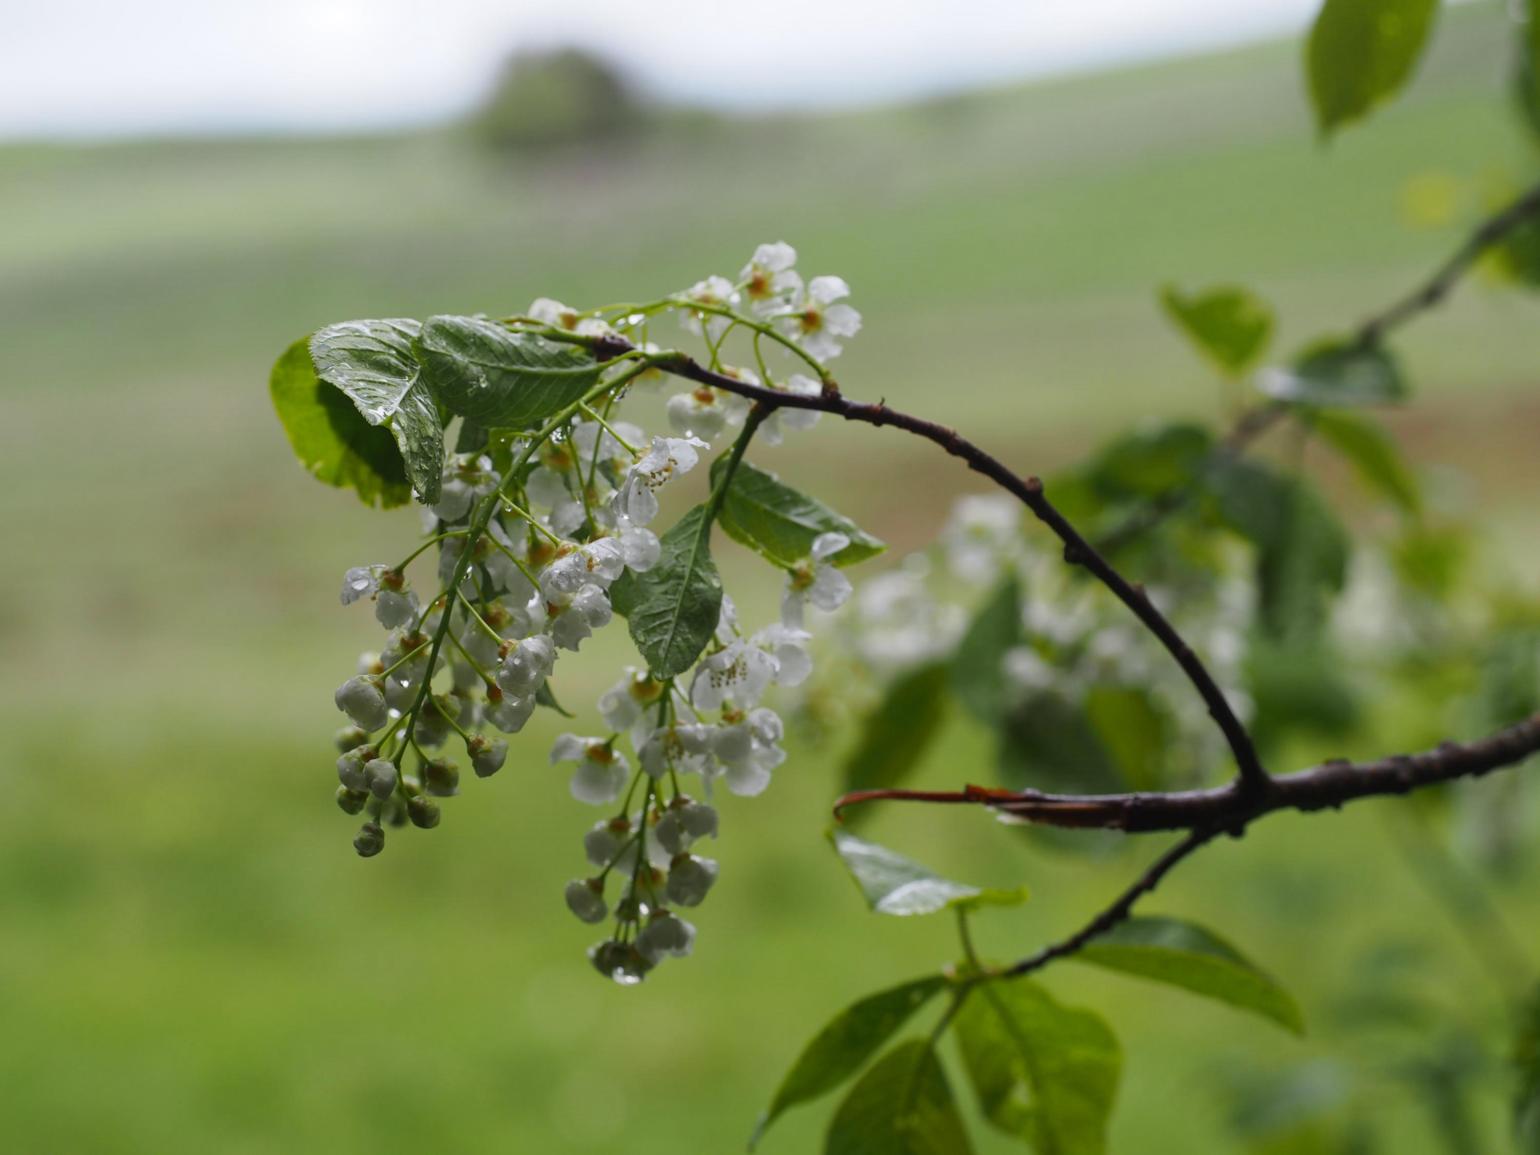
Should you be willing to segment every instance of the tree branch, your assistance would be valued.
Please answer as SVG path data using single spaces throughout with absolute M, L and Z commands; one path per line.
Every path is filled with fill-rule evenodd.
M 742 396 L 772 409 L 781 407 L 813 410 L 876 426 L 892 426 L 930 441 L 1015 496 L 1062 540 L 1065 561 L 1089 570 L 1166 648 L 1200 695 L 1232 751 L 1239 770 L 1238 781 L 1246 794 L 1264 791 L 1268 780 L 1250 737 L 1201 660 L 1141 588 L 1125 579 L 1071 524 L 1049 500 L 1038 477 L 1021 477 L 993 456 L 946 426 L 890 408 L 885 404 L 851 401 L 828 384 L 820 394 L 802 395 L 745 383 L 708 369 L 683 353 L 657 359 L 655 366 L 676 376 Z M 610 358 L 630 351 L 633 347 L 621 337 L 589 339 L 598 356 Z

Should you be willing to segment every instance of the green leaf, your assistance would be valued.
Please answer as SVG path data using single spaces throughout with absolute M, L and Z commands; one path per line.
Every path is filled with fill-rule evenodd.
M 1254 365 L 1265 349 L 1273 331 L 1274 319 L 1271 308 L 1245 288 L 1226 286 L 1188 295 L 1169 285 L 1162 290 L 1161 300 L 1167 314 L 1220 370 L 1231 376 L 1239 376 Z
M 1149 692 L 1143 688 L 1100 685 L 1091 688 L 1085 697 L 1085 711 L 1087 720 L 1117 769 L 1119 779 L 1135 790 L 1155 790 L 1161 786 L 1168 742 L 1167 717 L 1156 706 Z
M 1226 462 L 1208 478 L 1220 521 L 1256 545 L 1262 626 L 1274 637 L 1315 636 L 1321 631 L 1330 599 L 1344 587 L 1350 544 L 1345 530 L 1311 486 L 1254 461 L 1235 459 Z
M 1222 939 L 1198 925 L 1165 917 L 1136 917 L 1093 940 L 1072 958 L 1078 961 L 1173 985 L 1260 1015 L 1299 1035 L 1305 1027 L 1297 1003 L 1282 987 Z
M 825 1140 L 824 1155 L 970 1155 L 971 1147 L 946 1078 L 929 1042 L 910 1039 L 899 1044 L 870 1069 L 843 1100 L 832 1119 Z
M 672 678 L 688 669 L 710 641 L 719 621 L 723 587 L 709 549 L 710 527 L 705 505 L 693 507 L 660 540 L 661 550 L 658 562 L 643 574 L 629 573 L 624 583 L 618 582 L 611 590 L 617 610 L 627 617 L 632 637 L 655 678 Z
M 1513 1106 L 1513 1122 L 1516 1148 L 1524 1155 L 1540 1155 L 1540 990 L 1531 994 L 1519 1011 L 1520 1020 L 1515 1035 L 1512 1063 L 1515 1079 Z
M 1022 641 L 1021 589 L 1019 580 L 1013 573 L 1001 583 L 978 611 L 958 645 L 950 665 L 950 686 L 960 702 L 979 719 L 991 723 L 998 721 L 1006 706 L 1007 681 L 1002 669 L 1005 655 Z
M 353 320 L 321 328 L 310 340 L 310 351 L 318 377 L 345 393 L 370 425 L 388 425 L 401 453 L 409 480 L 424 504 L 431 505 L 438 501 L 444 457 L 444 432 L 436 401 L 422 377 L 422 370 L 413 353 L 413 343 L 419 332 L 419 322 L 409 319 Z
M 940 663 L 921 666 L 900 676 L 888 688 L 881 702 L 864 720 L 859 743 L 846 760 L 844 770 L 844 792 L 894 786 L 905 780 L 922 760 L 942 728 L 947 712 L 947 667 Z
M 1093 727 L 1084 706 L 1053 690 L 1034 693 L 1012 709 L 1003 719 L 998 733 L 997 766 L 1000 782 L 1007 787 L 1086 793 L 1104 793 L 1128 788 L 1113 757 Z
M 1084 470 L 1084 476 L 1097 495 L 1107 501 L 1122 501 L 1157 497 L 1192 484 L 1208 464 L 1213 450 L 1213 435 L 1201 425 L 1179 422 L 1142 427 L 1102 448 Z
M 1416 516 L 1421 510 L 1421 497 L 1416 480 L 1401 457 L 1397 444 L 1382 427 L 1367 417 L 1355 414 L 1325 411 L 1313 415 L 1314 430 L 1353 466 L 1361 480 L 1409 514 Z
M 277 414 L 295 454 L 309 473 L 330 486 L 353 489 L 367 505 L 389 508 L 410 501 L 411 490 L 400 455 L 387 430 L 370 425 L 342 392 L 317 378 L 306 338 L 293 343 L 274 365 L 270 379 L 270 393 Z
M 1309 88 L 1319 130 L 1324 137 L 1343 125 L 1363 117 L 1378 104 L 1391 98 L 1411 77 L 1427 40 L 1438 6 L 1437 0 L 1325 0 L 1308 37 L 1306 60 Z
M 813 540 L 825 532 L 843 533 L 851 542 L 830 559 L 837 566 L 845 566 L 871 558 L 884 551 L 886 545 L 819 501 L 782 483 L 775 474 L 759 469 L 744 460 L 738 463 L 716 521 L 731 538 L 757 551 L 778 566 L 789 567 L 810 557 Z M 731 455 L 723 455 L 711 465 L 712 483 L 718 483 Z
M 985 1116 L 998 1130 L 1029 1141 L 1040 1155 L 1096 1155 L 1106 1150 L 1106 1130 L 1121 1071 L 1121 1051 L 1105 1021 L 1092 1012 L 1060 1005 L 1037 983 L 1017 979 L 983 984 L 967 999 L 953 1024 L 966 1070 Z
M 842 830 L 835 830 L 830 833 L 831 841 L 873 911 L 896 916 L 923 915 L 955 907 L 970 909 L 983 905 L 1014 905 L 1027 900 L 1026 887 L 1000 890 L 981 888 L 944 879 L 918 863 L 876 844 L 865 841 Z
M 767 1111 L 762 1116 L 748 1145 L 751 1151 L 778 1116 L 789 1108 L 828 1093 L 856 1074 L 910 1017 L 948 983 L 944 977 L 936 974 L 872 994 L 850 1005 L 827 1024 L 809 1042 L 782 1081 Z
M 545 679 L 537 689 L 535 696 L 536 704 L 550 709 L 566 718 L 572 718 L 576 716 L 562 706 L 551 688 L 549 679 Z
M 1540 15 L 1534 0 L 1520 0 L 1521 17 L 1514 21 L 1517 43 L 1517 66 L 1514 73 L 1514 92 L 1522 118 L 1531 133 L 1540 136 Z
M 1258 388 L 1278 400 L 1321 407 L 1364 406 L 1394 403 L 1405 398 L 1408 389 L 1398 363 L 1389 351 L 1377 344 L 1366 345 L 1351 339 L 1323 341 L 1309 348 L 1290 367 L 1273 367 L 1257 375 Z
M 550 418 L 586 395 L 598 382 L 602 366 L 581 346 L 549 341 L 529 333 L 514 331 L 485 318 L 458 316 L 434 316 L 424 324 L 416 346 L 417 355 L 438 398 L 455 413 L 483 425 L 524 428 Z

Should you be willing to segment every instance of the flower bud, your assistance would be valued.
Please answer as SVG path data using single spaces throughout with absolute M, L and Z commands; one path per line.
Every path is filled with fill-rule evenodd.
M 439 825 L 441 814 L 438 805 L 424 794 L 409 798 L 406 808 L 411 824 L 423 829 L 430 829 Z
M 360 829 L 354 840 L 354 847 L 359 856 L 367 858 L 378 854 L 384 847 L 384 830 L 375 822 L 371 821 L 364 824 Z
M 381 758 L 375 758 L 366 763 L 363 768 L 363 774 L 367 784 L 367 788 L 375 798 L 382 800 L 390 797 L 397 785 L 397 769 L 392 761 Z
M 703 837 L 716 837 L 718 822 L 717 813 L 713 807 L 685 799 L 682 806 L 676 801 L 660 818 L 654 830 L 657 843 L 672 857 L 687 852 L 692 844 Z
M 370 795 L 365 791 L 350 789 L 346 786 L 338 786 L 335 796 L 338 806 L 344 812 L 350 815 L 360 814 L 367 802 Z
M 617 857 L 631 836 L 631 825 L 625 817 L 597 822 L 584 837 L 584 849 L 589 862 L 598 867 L 608 867 L 613 864 L 618 869 L 627 870 L 634 861 L 634 856 L 628 856 L 630 862 L 618 861 Z
M 634 985 L 642 981 L 651 965 L 634 946 L 610 940 L 599 944 L 589 950 L 589 957 L 594 967 L 599 973 L 621 985 Z
M 348 715 L 353 722 L 366 731 L 373 731 L 382 728 L 388 720 L 388 710 L 379 677 L 361 675 L 352 677 L 342 684 L 335 693 L 334 700 L 337 707 Z
M 714 860 L 684 854 L 676 857 L 670 868 L 666 890 L 667 899 L 677 906 L 692 907 L 700 904 L 716 880 L 719 868 Z
M 603 921 L 607 915 L 608 910 L 603 893 L 603 885 L 598 878 L 572 880 L 565 888 L 565 898 L 568 908 L 582 922 L 593 924 Z
M 415 594 L 382 589 L 376 597 L 375 615 L 380 624 L 388 629 L 404 627 L 415 621 L 418 611 L 418 604 Z
M 343 787 L 353 791 L 364 791 L 368 789 L 368 780 L 364 772 L 365 756 L 365 748 L 348 751 L 338 758 L 336 765 L 338 778 Z
M 467 747 L 476 776 L 483 778 L 490 777 L 504 766 L 507 755 L 507 742 L 500 740 L 490 741 L 477 734 L 468 742 Z
M 335 732 L 334 741 L 337 749 L 344 753 L 364 744 L 368 739 L 368 733 L 356 726 L 345 726 Z
M 665 911 L 658 911 L 638 935 L 635 943 L 637 950 L 654 966 L 666 956 L 683 957 L 691 953 L 696 932 L 692 924 Z
M 454 764 L 444 759 L 435 759 L 423 764 L 420 771 L 425 792 L 429 795 L 440 797 L 448 797 L 458 795 L 458 771 Z

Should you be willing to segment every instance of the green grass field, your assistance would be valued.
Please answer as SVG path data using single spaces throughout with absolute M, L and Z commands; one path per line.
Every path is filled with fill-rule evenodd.
M 739 266 L 759 240 L 792 240 L 810 271 L 845 275 L 868 326 L 837 366 L 847 392 L 913 408 L 968 430 L 1026 471 L 1050 471 L 1132 417 L 1214 413 L 1218 391 L 1154 307 L 1158 285 L 1242 281 L 1279 306 L 1284 347 L 1354 321 L 1411 285 L 1530 162 L 1501 94 L 1502 21 L 1492 5 L 1449 12 L 1441 41 L 1409 98 L 1323 150 L 1310 131 L 1293 43 L 909 108 L 814 120 L 736 122 L 663 133 L 652 148 L 520 164 L 488 158 L 454 131 L 399 139 L 198 141 L 0 149 L 1 512 L 13 535 L 0 607 L 0 782 L 0 1127 L 14 1152 L 734 1152 L 804 1037 L 847 1000 L 950 959 L 948 928 L 867 916 L 821 839 L 841 750 L 797 748 L 766 798 L 725 807 L 722 882 L 700 914 L 698 956 L 629 991 L 598 981 L 581 956 L 593 935 L 563 911 L 559 889 L 580 866 L 585 813 L 542 757 L 556 728 L 543 717 L 495 780 L 471 783 L 433 835 L 396 834 L 383 858 L 361 863 L 330 797 L 331 691 L 375 635 L 364 611 L 339 612 L 335 590 L 344 567 L 401 553 L 415 515 L 374 516 L 297 468 L 266 400 L 268 365 L 294 337 L 342 317 L 517 309 L 538 294 L 584 303 L 657 294 Z M 1064 965 L 1046 979 L 1062 997 L 1104 1005 L 1128 1052 L 1114 1151 L 1225 1151 L 1220 1076 L 1242 1062 L 1280 1068 L 1339 1051 L 1332 1003 L 1363 947 L 1385 932 L 1427 954 L 1433 982 L 1479 1022 L 1499 1006 L 1433 905 L 1399 867 L 1373 805 L 1335 817 L 1275 820 L 1176 877 L 1152 909 L 1207 917 L 1297 989 L 1315 1031 L 1302 1041 L 1178 993 Z M 1397 421 L 1425 460 L 1462 467 L 1493 518 L 1532 529 L 1540 326 L 1534 299 L 1476 280 L 1400 343 L 1420 395 Z M 872 829 L 930 863 L 981 883 L 1030 882 L 1034 902 L 981 920 L 984 946 L 1003 958 L 1025 954 L 1116 890 L 1147 846 L 1100 865 L 1031 850 L 978 814 L 884 814 Z M 905 549 L 924 543 L 970 476 L 928 448 L 828 423 L 764 458 Z M 923 773 L 938 786 L 980 776 L 985 737 L 958 721 Z M 614 676 L 620 637 L 563 663 L 562 698 L 589 703 Z M 766 1152 L 812 1152 L 828 1109 L 811 1107 L 779 1123 Z M 1391 1104 L 1377 1114 L 1397 1152 L 1434 1151 L 1425 1121 Z M 1519 926 L 1533 927 L 1540 902 L 1518 885 L 1499 896 Z M 766 579 L 735 549 L 726 572 L 763 592 Z M 982 1153 L 1009 1149 L 977 1130 Z

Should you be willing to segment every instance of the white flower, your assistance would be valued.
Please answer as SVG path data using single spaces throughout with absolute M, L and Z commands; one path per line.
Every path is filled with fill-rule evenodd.
M 533 696 L 553 670 L 556 657 L 555 643 L 548 635 L 539 634 L 506 644 L 508 648 L 496 676 L 498 686 L 508 695 L 519 697 Z
M 792 687 L 804 682 L 812 671 L 812 659 L 809 649 L 811 635 L 805 630 L 792 628 L 780 623 L 774 623 L 757 632 L 749 640 L 750 645 L 770 654 L 774 659 L 776 668 L 773 677 L 777 685 Z
M 658 911 L 652 915 L 648 923 L 640 932 L 635 941 L 636 949 L 654 966 L 667 956 L 684 957 L 691 953 L 697 930 L 692 924 L 665 911 Z
M 374 731 L 383 727 L 388 720 L 389 715 L 380 677 L 372 676 L 352 676 L 335 691 L 334 700 L 337 708 L 347 714 L 354 723 L 366 731 Z
M 558 601 L 564 597 L 572 595 L 585 586 L 596 585 L 605 589 L 620 576 L 625 567 L 625 553 L 623 545 L 617 538 L 606 536 L 573 547 L 563 546 L 565 551 L 540 573 L 540 591 L 547 601 Z
M 547 605 L 547 612 L 551 615 L 549 625 L 551 637 L 559 647 L 575 651 L 579 649 L 581 641 L 589 637 L 595 628 L 601 628 L 612 620 L 613 610 L 604 590 L 597 585 L 590 584 L 582 587 L 568 599 L 552 599 Z
M 1023 690 L 1034 691 L 1049 689 L 1054 685 L 1056 678 L 1054 669 L 1031 646 L 1015 646 L 1006 652 L 1001 662 L 1002 672 L 1009 682 Z
M 1002 562 L 1019 553 L 1021 508 L 1016 499 L 1003 495 L 968 495 L 957 500 L 940 536 L 950 570 L 961 579 L 980 584 L 992 583 L 998 576 Z
M 699 461 L 699 449 L 709 449 L 709 444 L 696 437 L 680 438 L 653 437 L 650 449 L 637 460 L 625 477 L 614 499 L 615 512 L 637 526 L 644 526 L 657 515 L 659 508 L 656 491 L 669 481 L 691 470 Z
M 939 658 L 950 652 L 966 627 L 967 616 L 961 606 L 936 600 L 924 583 L 928 568 L 924 555 L 912 555 L 897 569 L 880 574 L 863 583 L 856 600 L 859 630 L 857 644 L 862 658 L 881 671 L 905 668 L 926 660 Z
M 776 676 L 778 667 L 776 658 L 764 648 L 740 639 L 733 639 L 728 645 L 705 658 L 697 666 L 691 689 L 691 700 L 696 709 L 703 711 L 715 710 L 730 702 L 743 709 L 755 705 Z
M 694 843 L 703 837 L 716 837 L 718 829 L 718 815 L 713 807 L 680 796 L 660 818 L 654 829 L 654 837 L 663 850 L 671 856 L 687 852 Z
M 635 865 L 636 852 L 631 823 L 623 817 L 598 821 L 584 837 L 585 854 L 590 864 L 600 868 L 613 867 L 625 872 Z M 621 857 L 623 850 L 626 857 Z
M 569 909 L 582 922 L 593 924 L 603 921 L 609 912 L 604 898 L 602 883 L 597 879 L 578 879 L 568 883 L 565 889 L 565 900 Z
M 690 392 L 677 394 L 669 398 L 665 409 L 671 426 L 680 435 L 691 435 L 709 440 L 720 434 L 725 428 L 741 425 L 749 409 L 749 404 L 745 398 L 708 386 L 701 386 Z
M 380 623 L 388 629 L 403 627 L 415 621 L 420 609 L 416 593 L 409 590 L 399 591 L 386 588 L 380 590 L 376 598 L 375 616 Z
M 444 522 L 455 522 L 466 516 L 476 500 L 489 494 L 497 487 L 498 477 L 492 470 L 491 458 L 483 455 L 468 454 L 451 456 L 442 475 L 440 500 L 433 508 L 434 515 Z
M 722 277 L 713 275 L 695 284 L 682 295 L 687 300 L 719 308 L 730 308 L 737 303 L 738 295 L 731 283 Z M 681 324 L 689 332 L 700 334 L 703 330 L 711 341 L 718 341 L 731 322 L 724 316 L 687 309 L 681 316 Z
M 663 686 L 649 676 L 647 671 L 628 666 L 621 678 L 599 698 L 597 706 L 607 727 L 616 732 L 628 730 L 643 718 L 645 712 L 657 703 L 662 696 Z
M 787 299 L 797 296 L 803 288 L 802 278 L 793 270 L 797 257 L 795 249 L 784 241 L 758 245 L 750 261 L 740 273 L 739 279 L 753 311 L 761 314 L 771 312 L 783 307 Z
M 488 722 L 503 733 L 516 733 L 520 731 L 533 713 L 536 703 L 534 695 L 523 697 L 504 695 L 500 701 L 489 705 L 485 713 Z
M 769 445 L 779 445 L 783 439 L 783 430 L 805 430 L 815 426 L 822 414 L 817 410 L 787 407 L 775 409 L 761 424 L 759 433 Z M 774 386 L 784 392 L 805 396 L 818 396 L 822 391 L 821 385 L 811 378 L 799 373 L 788 378 L 782 386 Z
M 579 319 L 579 311 L 556 300 L 543 297 L 534 300 L 526 311 L 528 316 L 534 320 L 553 327 L 571 330 L 576 327 Z
M 840 607 L 850 595 L 852 587 L 848 578 L 828 560 L 850 545 L 850 539 L 843 533 L 827 532 L 817 536 L 812 543 L 809 558 L 789 571 L 787 584 L 782 601 L 782 620 L 789 628 L 804 629 L 804 606 L 809 603 L 818 609 L 830 612 Z
M 558 738 L 552 748 L 550 759 L 552 765 L 572 761 L 576 766 L 570 785 L 572 795 L 576 800 L 595 805 L 605 805 L 617 799 L 629 779 L 629 764 L 623 754 L 616 752 L 611 744 L 600 738 L 582 737 L 567 732 Z
M 851 289 L 842 278 L 835 276 L 818 276 L 811 280 L 803 297 L 792 305 L 791 313 L 781 318 L 782 327 L 795 337 L 810 356 L 820 360 L 828 360 L 838 356 L 842 349 L 840 339 L 854 336 L 861 328 L 861 315 L 851 306 L 839 302 L 849 295 Z
M 342 605 L 347 605 L 377 592 L 381 576 L 387 571 L 388 567 L 382 564 L 353 567 L 346 571 L 340 597 Z
M 625 567 L 637 572 L 644 572 L 656 564 L 661 555 L 661 544 L 658 536 L 649 529 L 632 525 L 628 518 L 620 517 L 616 523 Z
M 675 724 L 652 731 L 637 750 L 642 770 L 654 779 L 660 778 L 672 768 L 679 773 L 694 773 L 704 770 L 711 751 L 712 728 L 702 724 Z
M 669 870 L 666 892 L 668 901 L 678 906 L 691 907 L 700 905 L 716 879 L 719 868 L 715 861 L 690 855 L 681 855 L 674 860 Z
M 769 709 L 760 708 L 752 711 L 746 719 L 733 725 L 716 728 L 713 743 L 713 753 L 722 770 L 727 787 L 732 793 L 743 796 L 753 796 L 762 793 L 770 782 L 772 770 L 783 762 L 787 756 L 778 744 L 783 735 L 783 726 L 779 716 Z
M 623 421 L 610 422 L 608 429 L 594 421 L 574 423 L 570 437 L 582 467 L 587 470 L 595 460 L 596 450 L 598 464 L 614 464 L 618 468 L 624 468 L 636 456 L 632 447 L 646 443 L 646 434 L 639 426 Z
M 474 772 L 481 778 L 490 777 L 503 767 L 507 758 L 508 744 L 502 740 L 489 741 L 477 734 L 471 740 L 468 746 Z

